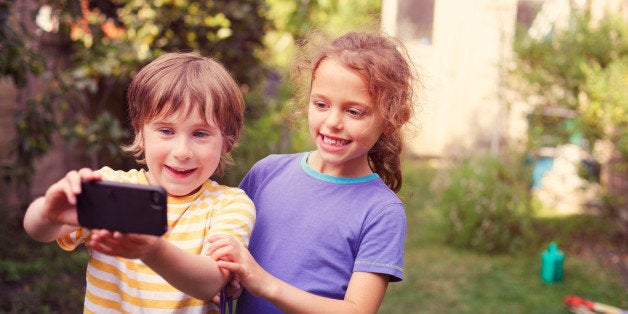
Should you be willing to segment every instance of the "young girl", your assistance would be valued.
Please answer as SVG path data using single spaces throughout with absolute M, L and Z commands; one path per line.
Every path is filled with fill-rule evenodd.
M 237 142 L 243 124 L 244 102 L 238 86 L 224 67 L 214 60 L 190 53 L 168 53 L 158 58 L 143 68 L 131 82 L 128 92 L 130 117 L 135 134 L 134 142 L 127 148 L 148 170 L 115 171 L 107 166 L 95 172 L 86 168 L 70 172 L 46 191 L 45 196 L 34 201 L 28 208 L 24 221 L 25 230 L 33 239 L 43 242 L 56 240 L 63 249 L 72 250 L 82 243 L 87 243 L 90 256 L 86 272 L 87 282 L 84 310 L 90 313 L 116 312 L 185 313 L 219 313 L 212 299 L 231 277 L 229 272 L 218 268 L 216 262 L 206 254 L 209 244 L 206 239 L 213 234 L 229 235 L 243 246 L 247 246 L 255 215 L 253 203 L 242 190 L 220 185 L 209 179 L 214 173 L 221 175 L 229 160 L 229 153 Z M 101 180 L 158 185 L 164 187 L 168 194 L 168 231 L 163 237 L 96 230 L 87 230 L 77 225 L 76 196 L 81 193 L 81 180 Z
M 238 313 L 280 313 L 284 312 L 313 313 L 376 313 L 382 301 L 389 282 L 403 280 L 403 258 L 406 223 L 404 207 L 397 195 L 402 183 L 401 169 L 402 127 L 410 118 L 413 111 L 413 92 L 414 72 L 402 46 L 395 40 L 384 35 L 367 33 L 348 33 L 327 45 L 317 46 L 297 64 L 297 78 L 306 70 L 309 83 L 308 122 L 310 135 L 316 146 L 316 151 L 286 155 L 271 155 L 257 162 L 239 185 L 254 201 L 257 212 L 257 221 L 251 237 L 250 252 L 237 242 L 219 236 L 209 237 L 212 244 L 209 251 L 220 266 L 235 273 L 245 289 L 236 306 Z

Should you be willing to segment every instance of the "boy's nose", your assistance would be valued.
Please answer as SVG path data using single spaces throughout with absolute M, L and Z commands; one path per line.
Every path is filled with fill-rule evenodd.
M 179 138 L 181 139 L 177 139 L 175 146 L 174 144 L 173 153 L 174 157 L 180 160 L 188 159 L 192 156 L 192 152 L 190 148 L 190 146 L 187 140 L 183 138 Z

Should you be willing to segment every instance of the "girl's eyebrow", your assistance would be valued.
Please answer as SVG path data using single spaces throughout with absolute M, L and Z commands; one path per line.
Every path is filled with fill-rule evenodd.
M 310 98 L 313 98 L 326 100 L 328 99 L 325 95 L 317 93 L 311 93 L 310 96 Z

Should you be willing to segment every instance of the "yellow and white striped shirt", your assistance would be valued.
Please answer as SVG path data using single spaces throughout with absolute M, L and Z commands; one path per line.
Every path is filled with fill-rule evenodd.
M 218 307 L 210 300 L 199 300 L 187 295 L 173 287 L 138 259 L 128 259 L 107 255 L 89 248 L 90 257 L 86 271 L 87 283 L 84 310 L 87 313 L 219 313 Z M 208 244 L 206 238 L 213 234 L 224 234 L 233 236 L 246 247 L 255 221 L 255 208 L 249 197 L 240 189 L 221 185 L 208 179 L 196 193 L 183 197 L 168 197 L 168 231 L 162 236 L 167 240 L 183 250 L 197 254 L 205 254 Z M 131 183 L 148 184 L 144 170 L 116 171 L 107 166 L 99 170 L 105 180 Z M 58 243 L 64 250 L 72 250 L 88 239 L 89 233 L 87 229 L 81 228 L 58 239 Z

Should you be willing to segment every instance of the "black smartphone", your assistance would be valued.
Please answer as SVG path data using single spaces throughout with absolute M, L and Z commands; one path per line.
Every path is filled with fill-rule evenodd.
M 129 233 L 137 233 L 161 236 L 167 231 L 167 192 L 160 186 L 136 184 L 96 180 L 98 181 L 82 181 L 82 193 L 77 195 L 77 211 L 79 224 L 85 228 L 94 229 L 104 229 Z

